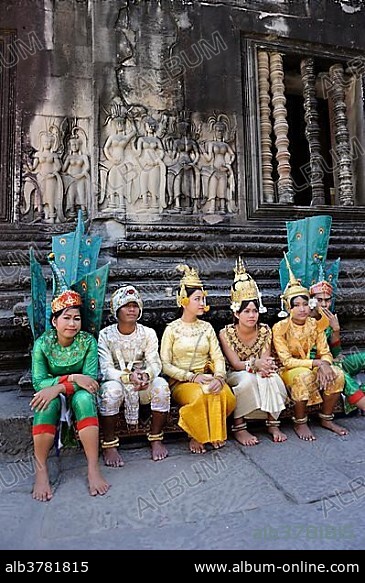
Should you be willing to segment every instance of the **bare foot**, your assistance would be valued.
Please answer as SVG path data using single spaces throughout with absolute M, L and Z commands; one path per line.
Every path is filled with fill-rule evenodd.
M 195 454 L 196 453 L 201 454 L 206 453 L 206 448 L 205 450 L 204 444 L 201 443 L 196 441 L 195 439 L 191 438 L 189 442 L 189 448 L 191 452 Z
M 212 442 L 212 445 L 214 449 L 219 449 L 225 446 L 226 445 L 226 441 L 214 441 L 216 442 Z
M 98 467 L 94 468 L 88 470 L 89 491 L 91 496 L 104 495 L 108 490 L 110 486 L 105 480 L 101 474 Z
M 334 432 L 339 435 L 343 436 L 349 434 L 349 431 L 343 427 L 339 426 L 333 422 L 334 421 L 321 419 L 321 423 L 322 427 L 326 428 Z
M 267 429 L 268 431 L 272 436 L 273 442 L 277 443 L 286 441 L 287 440 L 287 436 L 278 428 L 280 427 L 270 427 L 270 425 Z
M 111 467 L 120 467 L 124 466 L 124 462 L 117 449 L 118 448 L 107 448 L 103 449 L 103 457 L 105 465 Z
M 234 437 L 241 445 L 248 446 L 253 446 L 258 444 L 259 442 L 258 438 L 247 431 L 247 430 L 243 429 L 234 433 Z
M 312 441 L 316 440 L 316 438 L 311 431 L 306 423 L 302 424 L 294 424 L 294 430 L 300 439 L 307 441 Z
M 158 461 L 164 459 L 168 456 L 168 451 L 167 449 L 160 440 L 156 440 L 151 442 L 151 456 L 153 461 Z
M 40 501 L 49 501 L 53 496 L 51 488 L 49 481 L 48 474 L 47 470 L 45 468 L 41 470 L 39 468 L 36 473 L 36 476 L 32 494 L 33 499 Z

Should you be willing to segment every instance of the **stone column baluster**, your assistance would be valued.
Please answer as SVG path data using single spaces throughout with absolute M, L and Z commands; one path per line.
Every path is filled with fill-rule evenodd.
M 342 64 L 336 64 L 331 66 L 329 70 L 332 86 L 328 96 L 333 102 L 335 132 L 334 132 L 336 148 L 336 158 L 334 166 L 337 171 L 339 186 L 339 198 L 340 206 L 354 206 L 354 199 L 353 178 L 351 152 L 346 110 L 345 95 L 345 79 L 344 70 Z
M 259 92 L 260 120 L 260 133 L 261 145 L 262 167 L 263 197 L 263 201 L 271 203 L 275 201 L 274 194 L 275 190 L 272 175 L 272 154 L 271 147 L 272 143 L 271 139 L 272 125 L 270 117 L 270 98 L 269 67 L 269 57 L 266 51 L 260 50 L 258 53 L 258 70 Z
M 294 200 L 294 193 L 292 181 L 290 174 L 291 170 L 290 164 L 290 160 L 287 119 L 286 100 L 284 92 L 285 88 L 283 80 L 284 74 L 282 56 L 278 53 L 270 53 L 270 75 L 272 98 L 274 125 L 274 131 L 276 139 L 276 146 L 277 152 L 276 156 L 278 164 L 278 192 L 280 204 L 293 204 Z
M 311 206 L 321 205 L 325 205 L 325 198 L 323 180 L 323 159 L 321 153 L 319 123 L 319 116 L 315 91 L 315 85 L 316 77 L 314 69 L 314 62 L 313 58 L 306 58 L 301 61 L 301 75 L 303 83 L 304 111 L 304 117 L 306 125 L 305 134 L 308 142 L 310 155 L 310 178 L 312 193 L 312 197 Z

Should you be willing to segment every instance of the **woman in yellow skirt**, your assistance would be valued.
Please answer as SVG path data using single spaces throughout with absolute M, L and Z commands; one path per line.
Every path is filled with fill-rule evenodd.
M 214 449 L 224 447 L 227 437 L 227 418 L 235 408 L 236 398 L 225 381 L 226 371 L 224 358 L 215 331 L 211 324 L 198 318 L 210 309 L 206 304 L 206 292 L 196 270 L 183 264 L 177 267 L 183 274 L 177 294 L 177 304 L 182 310 L 181 317 L 167 325 L 161 341 L 161 357 L 164 374 L 168 376 L 173 398 L 180 407 L 179 414 L 179 426 L 190 436 L 189 446 L 191 453 L 205 453 L 207 443 L 211 443 Z
M 289 281 L 282 296 L 283 308 L 286 307 L 288 318 L 273 325 L 273 343 L 282 366 L 279 372 L 289 391 L 294 404 L 294 429 L 299 438 L 309 442 L 316 439 L 308 425 L 307 406 L 321 404 L 321 410 L 318 415 L 322 426 L 340 435 L 346 435 L 349 431 L 333 422 L 334 410 L 344 386 L 344 375 L 342 370 L 333 364 L 333 358 L 327 342 L 324 329 L 327 325 L 310 317 L 309 290 L 303 287 L 295 277 L 285 254 L 289 275 Z M 316 351 L 315 359 L 310 355 L 315 347 Z

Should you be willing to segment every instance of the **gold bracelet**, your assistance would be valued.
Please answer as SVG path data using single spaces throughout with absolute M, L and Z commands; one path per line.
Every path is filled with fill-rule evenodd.
M 120 381 L 125 384 L 129 384 L 131 383 L 131 379 L 130 378 L 132 373 L 128 370 L 127 372 L 125 371 L 123 371 L 120 377 Z

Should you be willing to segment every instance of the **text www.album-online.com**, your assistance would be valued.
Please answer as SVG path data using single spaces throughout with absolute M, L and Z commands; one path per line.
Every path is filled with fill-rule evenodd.
M 360 567 L 358 563 L 313 563 L 305 561 L 301 561 L 297 563 L 284 563 L 280 565 L 272 563 L 252 563 L 248 561 L 242 561 L 239 563 L 195 563 L 194 568 L 196 573 L 276 573 L 274 572 L 286 573 L 360 573 Z

